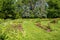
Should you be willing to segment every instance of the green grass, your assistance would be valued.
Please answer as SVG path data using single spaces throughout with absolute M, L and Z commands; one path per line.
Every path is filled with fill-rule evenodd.
M 15 20 L 6 20 L 0 24 L 0 36 L 1 34 L 0 39 L 1 37 L 1 36 L 6 40 L 60 40 L 60 20 L 58 20 L 58 23 L 54 24 L 51 23 L 50 26 L 52 30 L 51 32 L 47 32 L 46 30 L 40 28 L 35 25 L 37 21 L 38 23 L 39 21 L 42 25 L 46 25 L 52 20 L 42 19 L 17 19 Z M 24 33 L 22 33 L 22 32 L 17 29 L 19 28 L 15 29 L 12 25 L 16 24 L 15 25 L 19 24 L 20 23 L 21 24 L 24 30 Z

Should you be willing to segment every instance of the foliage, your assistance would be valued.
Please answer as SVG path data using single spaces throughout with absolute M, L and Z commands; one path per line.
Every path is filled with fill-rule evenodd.
M 60 3 L 59 5 L 60 1 L 58 0 L 52 0 L 48 1 L 48 3 L 49 7 L 47 11 L 48 11 L 47 17 L 50 18 L 55 18 L 60 17 L 59 14 L 60 16 L 60 10 L 59 12 L 60 8 Z
M 0 0 L 0 18 L 5 18 L 3 19 L 11 18 L 12 19 L 24 17 L 27 18 L 37 18 L 35 17 L 39 18 L 37 17 L 42 18 L 55 18 L 60 17 L 60 3 L 59 5 L 60 1 L 58 0 L 46 0 L 48 1 L 44 0 Z
M 0 15 L 1 13 L 0 18 L 6 18 L 4 19 L 9 18 L 15 19 L 14 18 L 27 17 L 34 17 L 32 18 L 37 17 L 42 17 L 42 15 L 40 11 L 41 11 L 40 5 L 40 1 L 38 0 L 24 0 L 26 1 L 22 0 L 2 0 L 4 1 L 0 0 L 3 2 L 0 2 L 1 5 L 0 8 L 1 9 L 0 12 L 1 10 Z

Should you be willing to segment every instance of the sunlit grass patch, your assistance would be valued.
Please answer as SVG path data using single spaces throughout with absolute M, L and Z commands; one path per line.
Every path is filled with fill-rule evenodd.
M 42 20 L 42 19 L 16 19 L 16 20 L 8 20 L 0 24 L 0 36 L 1 34 L 3 35 L 2 37 L 4 36 L 4 32 L 6 36 L 5 37 L 4 39 L 6 40 L 59 40 L 60 39 L 60 20 L 58 20 L 58 23 L 55 23 L 55 24 L 54 23 L 50 23 L 52 19 L 51 20 L 46 20 L 46 19 L 44 19 Z M 41 25 L 44 25 L 47 26 L 49 22 L 50 23 L 49 25 L 50 25 L 50 27 L 52 29 L 52 31 L 48 32 L 45 30 L 36 26 L 36 23 L 41 23 Z M 21 26 L 21 28 L 23 28 L 23 31 L 21 31 L 21 29 L 19 30 L 20 27 L 18 27 L 19 25 Z M 20 24 L 21 24 L 21 25 Z M 13 26 L 14 25 L 14 26 Z M 5 39 L 6 38 L 6 39 Z

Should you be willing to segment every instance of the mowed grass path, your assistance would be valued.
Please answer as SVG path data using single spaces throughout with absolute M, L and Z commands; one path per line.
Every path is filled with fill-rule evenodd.
M 5 34 L 5 40 L 60 40 L 60 20 L 57 21 L 59 22 L 54 24 L 49 22 L 53 19 L 49 20 L 50 19 L 46 20 L 48 19 L 41 20 L 43 19 L 18 19 L 14 20 L 7 20 L 4 22 L 0 24 L 0 36 L 1 34 L 3 38 Z M 48 25 L 46 24 L 50 23 L 50 26 L 52 30 L 51 32 L 48 32 L 45 30 L 36 26 L 36 22 L 38 22 L 42 24 L 43 25 Z M 12 26 L 16 25 L 20 24 L 21 24 L 22 27 L 24 31 L 22 32 L 16 27 L 18 26 L 14 27 Z

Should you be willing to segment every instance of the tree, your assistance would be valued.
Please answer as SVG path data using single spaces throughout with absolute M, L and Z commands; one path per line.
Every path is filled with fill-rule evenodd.
M 20 18 L 20 16 L 23 17 L 41 17 L 39 18 L 44 17 L 46 17 L 45 10 L 45 2 L 46 4 L 45 0 L 0 0 L 2 1 L 1 4 L 0 9 L 1 11 L 0 16 L 3 18 L 12 18 L 12 19 L 16 18 Z
M 42 16 L 43 17 L 47 17 L 46 12 L 46 7 L 45 9 L 46 4 L 46 0 L 40 0 L 40 2 L 41 12 L 40 12 Z
M 15 1 L 13 0 L 3 0 L 2 7 L 1 12 L 2 10 L 2 13 L 6 16 L 3 18 L 15 18 L 16 13 L 15 12 Z
M 59 5 L 60 1 L 58 0 L 52 0 L 48 1 L 48 3 L 49 7 L 47 11 L 48 11 L 48 15 L 47 13 L 48 18 L 55 18 L 60 17 L 59 14 L 60 16 L 60 10 L 59 12 L 60 8 L 60 3 Z

